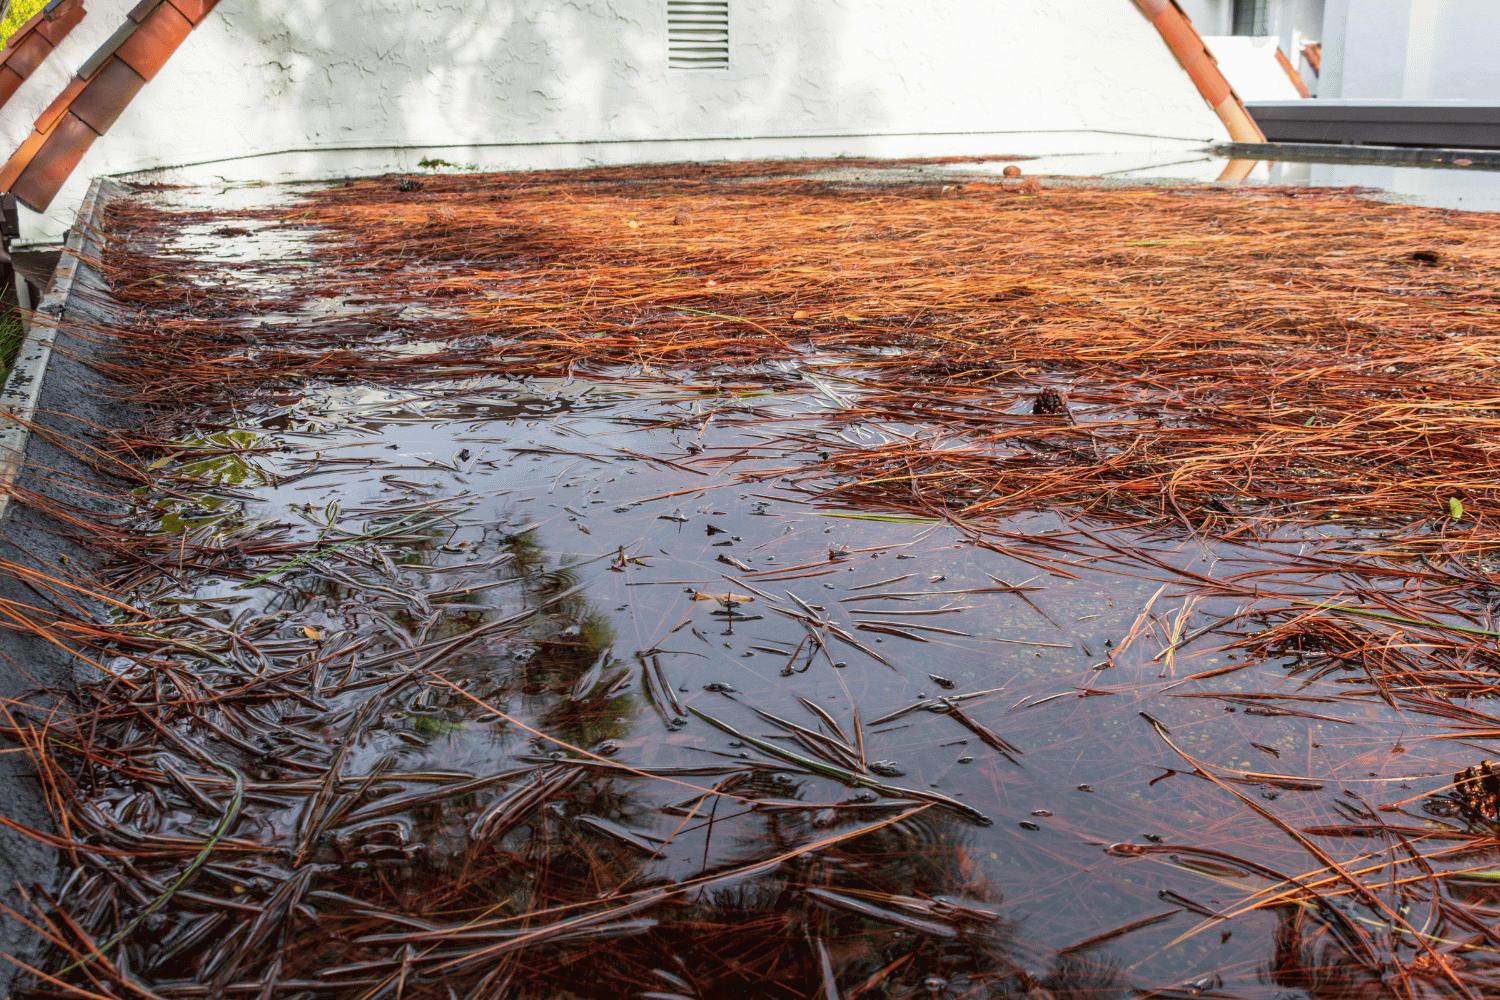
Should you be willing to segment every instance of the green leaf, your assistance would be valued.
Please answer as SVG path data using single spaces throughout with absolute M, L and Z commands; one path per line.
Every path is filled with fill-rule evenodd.
M 1455 521 L 1462 520 L 1464 513 L 1464 508 L 1461 500 L 1457 497 L 1450 497 L 1448 501 L 1450 516 Z
M 311 550 L 241 585 L 239 589 L 245 589 L 259 584 L 275 576 L 322 556 L 331 554 L 360 543 L 406 530 L 417 531 L 436 523 L 435 519 L 416 524 L 409 524 L 413 517 L 409 516 L 378 531 L 357 535 L 349 539 L 320 550 Z
M 936 519 L 916 516 L 873 514 L 821 511 L 818 516 L 875 521 L 925 525 L 939 523 Z

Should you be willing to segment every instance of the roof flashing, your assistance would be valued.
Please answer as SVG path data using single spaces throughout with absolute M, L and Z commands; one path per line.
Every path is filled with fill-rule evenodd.
M 124 44 L 137 29 L 139 25 L 136 21 L 127 19 L 110 37 L 78 70 L 76 75 L 82 80 L 89 80 L 97 73 L 120 46 Z

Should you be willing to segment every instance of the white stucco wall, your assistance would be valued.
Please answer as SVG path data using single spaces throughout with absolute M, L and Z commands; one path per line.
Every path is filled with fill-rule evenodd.
M 1500 100 L 1500 3 L 1495 0 L 1327 0 L 1324 23 L 1325 63 L 1320 96 L 1350 98 Z
M 1266 100 L 1298 100 L 1301 96 L 1285 70 L 1276 58 L 1279 42 L 1276 35 L 1261 36 L 1206 36 L 1204 41 L 1215 57 L 1221 71 L 1239 96 L 1245 101 Z
M 1322 40 L 1325 0 L 1265 0 L 1265 35 L 1258 37 L 1274 39 L 1274 43 L 1291 61 L 1312 93 L 1318 94 L 1318 77 L 1302 53 L 1304 45 Z M 1203 36 L 1231 36 L 1234 30 L 1235 0 L 1176 0 Z M 1219 50 L 1229 47 L 1216 40 L 1211 40 L 1208 45 L 1223 66 L 1227 56 Z M 1234 77 L 1226 71 L 1226 75 L 1245 100 L 1272 99 L 1246 94 Z M 1230 58 L 1243 59 L 1243 52 L 1229 53 Z M 1263 87 L 1256 92 L 1265 92 Z
M 1054 152 L 1224 140 L 1226 133 L 1133 0 L 928 0 L 731 0 L 731 69 L 682 71 L 666 67 L 666 0 L 224 0 L 106 135 L 95 144 L 47 214 L 23 221 L 28 237 L 45 240 L 63 231 L 91 176 L 197 164 L 171 176 L 249 178 L 326 177 L 409 169 L 424 155 L 487 168 L 798 155 L 929 155 Z M 13 150 L 68 77 L 122 21 L 133 0 L 88 0 L 89 15 L 4 109 L 2 138 Z

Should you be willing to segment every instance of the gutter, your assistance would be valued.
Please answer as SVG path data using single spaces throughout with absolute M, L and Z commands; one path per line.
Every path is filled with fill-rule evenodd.
M 20 486 L 55 502 L 114 510 L 109 501 L 80 486 L 98 477 L 69 440 L 97 441 L 97 427 L 121 425 L 120 407 L 101 394 L 100 377 L 90 365 L 102 342 L 92 331 L 109 320 L 102 277 L 93 269 L 103 243 L 102 216 L 107 203 L 127 192 L 119 183 L 101 178 L 91 186 L 48 289 L 34 315 L 17 363 L 0 397 L 0 556 L 46 574 L 72 573 L 89 559 L 64 525 L 38 509 L 8 500 Z M 70 710 L 64 699 L 91 667 L 70 649 L 45 637 L 8 629 L 0 631 L 0 700 L 12 711 L 49 712 Z M 26 894 L 34 885 L 51 892 L 60 883 L 60 851 L 12 828 L 0 827 L 0 903 L 16 914 L 30 915 Z M 0 762 L 0 815 L 23 827 L 46 831 L 54 829 L 35 766 L 24 748 L 4 739 Z M 47 621 L 63 610 L 60 600 L 18 574 L 0 574 L 0 600 L 16 612 Z M 0 954 L 31 964 L 46 942 L 34 927 L 0 909 Z M 0 997 L 14 997 L 27 977 L 12 961 L 0 962 Z
M 107 187 L 113 189 L 108 196 L 117 197 L 122 193 L 119 183 L 100 177 L 93 181 L 80 209 L 76 227 L 71 230 L 51 282 L 36 309 L 31 315 L 26 334 L 13 367 L 0 390 L 0 521 L 9 510 L 11 490 L 24 464 L 31 426 L 34 421 L 59 329 L 65 322 L 83 258 L 97 259 L 101 250 L 103 211 Z

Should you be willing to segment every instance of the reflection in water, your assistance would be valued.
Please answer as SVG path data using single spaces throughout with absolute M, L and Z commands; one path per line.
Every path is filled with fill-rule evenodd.
M 153 701 L 102 708 L 88 738 L 117 747 L 150 746 L 147 785 L 121 784 L 104 768 L 85 777 L 102 835 L 193 845 L 233 817 L 190 885 L 125 939 L 125 960 L 161 997 L 198 996 L 203 988 L 282 995 L 561 996 L 1136 996 L 1141 974 L 1120 959 L 1135 934 L 1178 933 L 1223 902 L 1203 896 L 1204 878 L 1255 879 L 1254 871 L 1164 854 L 1175 877 L 1147 879 L 1140 899 L 1113 896 L 1108 868 L 1083 896 L 1066 889 L 1121 832 L 1110 810 L 1138 820 L 1144 784 L 1128 754 L 1078 770 L 1069 729 L 1089 732 L 1117 715 L 1059 716 L 1058 688 L 1082 710 L 1104 700 L 1065 687 L 1083 669 L 1100 695 L 1099 663 L 1144 679 L 1163 670 L 1118 640 L 1150 594 L 1082 578 L 1036 587 L 1036 565 L 961 546 L 935 525 L 810 516 L 779 490 L 749 494 L 727 476 L 654 502 L 635 484 L 642 400 L 604 391 L 569 423 L 514 432 L 463 400 L 425 407 L 421 418 L 350 413 L 336 432 L 284 423 L 282 440 L 319 434 L 315 456 L 261 448 L 230 504 L 214 479 L 156 509 L 211 508 L 223 532 L 298 523 L 289 537 L 314 542 L 312 554 L 248 570 L 249 587 L 207 578 L 188 591 L 158 590 L 155 601 L 183 615 L 183 638 L 220 659 L 192 668 L 155 659 Z M 1317 995 L 1366 972 L 1356 939 L 1311 923 L 1301 907 L 1281 919 L 1274 970 L 1228 971 L 1231 983 L 1264 978 Z M 72 887 L 92 938 L 108 935 L 110 907 L 127 884 L 147 895 L 181 873 L 181 852 L 136 858 L 130 882 L 94 878 Z M 728 420 L 698 436 L 709 456 L 744 439 Z M 1192 962 L 1184 983 L 1224 977 L 1223 959 Z M 702 477 L 668 467 L 650 486 L 661 494 Z M 646 399 L 645 408 L 664 414 L 696 401 Z M 225 643 L 219 624 L 234 621 L 242 638 Z
M 1310 907 L 1292 906 L 1285 908 L 1276 932 L 1274 961 L 1263 975 L 1266 980 L 1280 987 L 1299 990 L 1312 997 L 1329 999 L 1381 995 L 1386 989 L 1366 946 L 1363 950 L 1358 935 L 1347 931 L 1347 922 L 1326 919 Z M 1366 962 L 1351 961 L 1350 955 L 1365 950 Z

